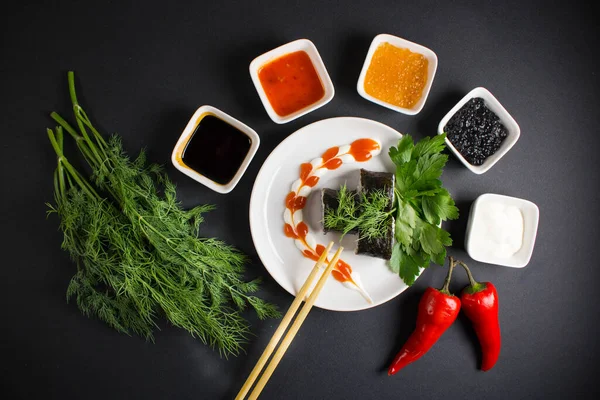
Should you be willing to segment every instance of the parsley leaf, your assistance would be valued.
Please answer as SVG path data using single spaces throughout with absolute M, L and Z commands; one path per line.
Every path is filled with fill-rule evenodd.
M 406 162 L 410 161 L 414 145 L 413 141 L 410 135 L 404 135 L 399 142 L 398 147 L 391 147 L 389 151 L 389 155 L 392 161 L 397 165 Z
M 458 210 L 448 191 L 442 185 L 440 178 L 449 157 L 441 152 L 445 149 L 445 134 L 431 138 L 426 137 L 415 144 L 409 135 L 404 135 L 396 147 L 390 147 L 389 157 L 396 166 L 395 178 L 396 186 L 395 238 L 397 242 L 394 246 L 390 263 L 391 270 L 399 274 L 406 284 L 411 285 L 419 274 L 420 268 L 428 267 L 431 261 L 442 265 L 446 256 L 446 247 L 452 244 L 450 234 L 438 226 L 442 221 L 458 218 Z
M 443 154 L 433 154 L 429 155 L 424 155 L 418 158 L 418 159 L 415 171 L 413 175 L 413 180 L 410 189 L 421 191 L 435 189 L 441 187 L 441 181 L 438 179 L 441 175 L 444 167 L 448 159 L 448 156 Z
M 447 190 L 443 188 L 439 188 L 433 196 L 426 196 L 422 198 L 422 206 L 425 218 L 432 224 L 437 225 L 442 221 L 449 219 L 458 219 L 458 210 L 453 200 Z
M 395 175 L 395 183 L 396 189 L 403 193 L 409 191 L 414 181 L 414 176 L 416 171 L 417 165 L 417 160 L 411 160 L 400 164 L 395 163 L 397 167 Z
M 427 154 L 432 154 L 441 153 L 445 148 L 445 143 L 446 133 L 432 137 L 434 138 L 426 137 L 419 141 L 414 147 L 412 154 L 412 158 L 417 158 Z
M 391 264 L 396 266 L 392 267 L 393 271 L 398 271 L 399 275 L 408 286 L 412 285 L 416 279 L 419 273 L 419 269 L 420 265 L 416 262 L 414 258 L 405 251 L 401 245 L 397 244 L 394 247 L 392 255 Z
M 390 269 L 395 273 L 399 274 L 400 272 L 401 267 L 402 249 L 401 244 L 397 242 L 394 245 L 391 258 L 390 261 Z
M 445 262 L 446 256 L 446 249 L 445 246 L 441 252 L 437 254 L 432 256 L 432 261 L 437 264 L 441 266 L 443 266 Z
M 425 252 L 429 254 L 437 254 L 443 250 L 443 244 L 438 240 L 437 227 L 431 224 L 423 224 L 420 233 L 419 239 L 422 247 Z
M 395 235 L 396 241 L 406 246 L 410 246 L 413 241 L 413 232 L 416 225 L 417 217 L 415 209 L 411 206 L 401 199 L 398 199 L 398 206 L 396 211 L 395 228 Z

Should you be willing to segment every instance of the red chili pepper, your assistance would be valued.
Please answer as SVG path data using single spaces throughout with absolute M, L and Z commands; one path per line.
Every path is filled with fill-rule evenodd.
M 460 311 L 461 303 L 459 298 L 449 293 L 448 288 L 451 278 L 454 265 L 455 264 L 451 263 L 444 285 L 440 290 L 431 287 L 427 288 L 419 304 L 416 328 L 395 358 L 388 370 L 388 375 L 392 375 L 396 373 L 405 366 L 417 360 L 429 350 L 456 319 Z
M 462 265 L 467 273 L 470 283 L 461 293 L 461 299 L 463 303 L 463 309 L 466 315 L 472 322 L 480 344 L 482 352 L 482 361 L 481 368 L 484 372 L 490 370 L 496 363 L 500 354 L 501 344 L 501 338 L 498 314 L 498 296 L 497 291 L 493 284 L 489 282 L 480 282 L 475 281 L 468 267 L 461 261 L 456 261 Z

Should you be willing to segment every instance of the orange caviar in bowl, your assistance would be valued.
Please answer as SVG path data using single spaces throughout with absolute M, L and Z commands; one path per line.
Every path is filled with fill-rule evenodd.
M 405 48 L 397 47 L 384 41 L 376 49 L 366 73 L 364 83 L 364 89 L 367 94 L 384 102 L 400 107 L 409 109 L 414 107 L 420 100 L 427 82 L 429 62 L 427 58 L 421 54 Z

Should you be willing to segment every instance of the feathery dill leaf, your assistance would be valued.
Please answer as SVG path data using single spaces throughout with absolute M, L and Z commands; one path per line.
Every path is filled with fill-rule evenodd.
M 346 185 L 344 183 L 337 193 L 337 200 L 338 204 L 337 208 L 328 208 L 325 210 L 323 223 L 325 228 L 342 232 L 342 238 L 348 233 L 356 228 L 358 224 L 359 207 L 355 198 L 356 194 L 348 190 Z
M 368 193 L 361 193 L 359 196 L 355 193 L 348 190 L 345 184 L 340 187 L 340 189 L 337 194 L 337 200 L 338 204 L 337 208 L 326 208 L 324 216 L 324 226 L 328 229 L 342 231 L 342 238 L 351 231 L 358 229 L 360 239 L 376 239 L 385 236 L 387 223 L 394 211 L 387 211 L 390 200 L 383 190 L 375 190 Z
M 387 231 L 387 224 L 392 215 L 395 210 L 387 211 L 390 199 L 384 190 L 373 190 L 366 194 L 361 192 L 361 197 L 360 206 L 362 211 L 360 216 L 359 233 L 360 239 L 376 239 L 384 237 Z
M 151 340 L 157 318 L 162 314 L 174 325 L 184 329 L 225 356 L 239 354 L 250 329 L 239 312 L 248 306 L 252 307 L 260 318 L 279 317 L 276 307 L 251 294 L 258 290 L 258 280 L 246 282 L 243 276 L 246 257 L 230 245 L 213 238 L 197 238 L 204 214 L 215 207 L 208 205 L 201 205 L 185 211 L 176 198 L 175 186 L 158 165 L 148 164 L 143 150 L 134 161 L 128 158 L 117 135 L 106 140 L 95 128 L 76 100 L 73 72 L 68 72 L 69 87 L 76 123 L 76 129 L 56 113 L 50 114 L 59 125 L 55 130 L 47 129 L 48 136 L 57 156 L 58 163 L 54 175 L 54 205 L 49 205 L 48 214 L 58 214 L 63 235 L 62 247 L 77 264 L 77 271 L 67 288 L 67 300 L 74 300 L 84 315 L 97 317 L 119 332 L 137 334 Z M 63 153 L 63 130 L 75 139 L 78 148 L 91 168 L 91 177 L 87 179 L 75 169 Z

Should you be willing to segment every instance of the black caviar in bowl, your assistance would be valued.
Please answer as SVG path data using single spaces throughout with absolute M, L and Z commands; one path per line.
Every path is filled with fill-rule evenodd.
M 508 136 L 508 132 L 506 128 L 501 122 L 498 116 L 486 106 L 482 98 L 476 97 L 471 99 L 460 108 L 450 119 L 444 128 L 448 138 L 457 151 L 471 164 L 477 166 L 482 165 L 487 158 L 495 153 L 500 147 L 504 139 Z

